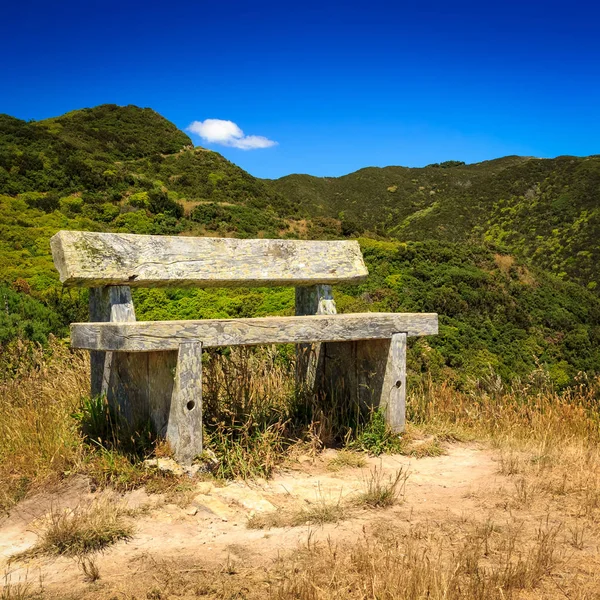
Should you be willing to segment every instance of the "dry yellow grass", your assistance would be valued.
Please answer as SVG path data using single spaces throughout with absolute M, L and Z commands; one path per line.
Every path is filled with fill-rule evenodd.
M 83 455 L 82 438 L 75 421 L 69 416 L 78 409 L 82 398 L 87 392 L 89 360 L 85 353 L 73 353 L 63 344 L 54 339 L 49 350 L 44 351 L 40 348 L 30 347 L 27 359 L 22 361 L 16 376 L 10 379 L 0 380 L 0 513 L 21 497 L 32 487 L 62 477 L 75 469 Z
M 452 600 L 487 600 L 513 598 L 518 591 L 533 589 L 557 562 L 555 547 L 556 530 L 551 527 L 539 529 L 537 536 L 524 553 L 517 549 L 523 542 L 516 528 L 508 528 L 499 532 L 491 525 L 481 528 L 477 523 L 469 523 L 462 527 L 463 538 L 457 543 L 444 540 L 441 531 L 418 527 L 403 531 L 396 531 L 387 525 L 378 532 L 365 533 L 363 537 L 350 545 L 308 543 L 294 555 L 281 563 L 282 576 L 273 596 L 282 600 L 294 598 L 304 600 L 343 598 L 354 599 L 395 599 L 418 600 L 425 598 Z
M 361 468 L 367 465 L 364 454 L 343 449 L 342 448 L 334 457 L 328 461 L 327 466 L 328 470 L 333 471 L 338 471 L 347 468 Z
M 395 476 L 386 478 L 383 474 L 382 470 L 374 467 L 364 479 L 364 491 L 354 499 L 354 503 L 359 506 L 366 506 L 372 508 L 386 508 L 394 505 L 398 503 L 404 498 L 406 482 L 410 474 L 401 468 L 396 472 Z
M 138 563 L 135 576 L 126 582 L 119 580 L 118 589 L 105 584 L 102 588 L 91 587 L 75 596 L 66 592 L 44 596 L 48 598 L 109 600 L 117 589 L 129 599 L 197 597 L 213 599 L 232 598 L 294 600 L 421 600 L 428 597 L 437 600 L 495 600 L 535 598 L 576 598 L 580 600 L 597 598 L 598 588 L 588 587 L 575 570 L 570 571 L 563 566 L 569 557 L 562 539 L 560 526 L 545 516 L 537 525 L 524 527 L 522 521 L 515 519 L 504 522 L 447 519 L 444 523 L 408 523 L 403 527 L 392 524 L 387 519 L 363 529 L 362 535 L 346 542 L 316 541 L 311 533 L 295 551 L 282 554 L 266 568 L 249 566 L 245 561 L 230 557 L 221 565 L 211 565 L 203 560 L 180 562 L 174 559 L 162 561 L 149 557 L 147 564 Z M 591 583 L 599 583 L 592 575 Z
M 317 526 L 349 519 L 355 516 L 359 508 L 373 509 L 388 508 L 403 501 L 408 473 L 401 468 L 392 477 L 385 477 L 381 469 L 374 467 L 363 479 L 363 489 L 360 493 L 349 498 L 338 497 L 333 499 L 324 497 L 320 492 L 315 501 L 299 508 L 281 508 L 273 512 L 251 514 L 247 522 L 247 528 L 252 529 L 269 529 L 279 527 Z
M 430 383 L 412 389 L 408 402 L 409 428 L 432 443 L 425 455 L 436 454 L 441 444 L 463 439 L 476 440 L 497 452 L 500 485 L 481 499 L 484 515 L 390 526 L 366 527 L 360 539 L 327 543 L 310 541 L 296 551 L 285 554 L 269 568 L 231 564 L 220 569 L 202 565 L 153 567 L 152 590 L 145 581 L 131 582 L 130 598 L 202 595 L 208 598 L 236 597 L 310 600 L 420 598 L 446 599 L 569 598 L 587 600 L 600 597 L 599 558 L 600 526 L 600 379 L 582 380 L 578 386 L 559 394 L 551 388 L 540 370 L 527 381 L 506 390 L 495 377 L 472 384 L 469 391 L 459 392 L 446 385 Z M 38 368 L 22 370 L 17 379 L 0 383 L 0 495 L 7 505 L 28 488 L 90 467 L 76 422 L 69 418 L 87 389 L 87 358 L 54 343 L 52 360 L 37 360 Z M 223 446 L 241 454 L 240 460 L 228 466 L 231 473 L 242 464 L 261 463 L 271 469 L 284 459 L 282 449 L 292 433 L 307 442 L 311 436 L 290 427 L 292 368 L 277 366 L 267 352 L 261 355 L 233 353 L 233 360 L 219 359 L 207 369 L 207 417 L 218 415 L 224 420 L 215 429 Z M 344 518 L 351 507 L 343 504 L 341 513 L 328 506 L 322 511 L 327 517 L 299 515 L 297 524 L 329 522 Z M 308 428 L 320 443 L 330 437 L 337 417 L 323 413 L 318 425 Z M 253 425 L 261 414 L 269 416 L 270 425 L 258 435 Z M 98 589 L 83 598 L 103 598 Z M 232 432 L 237 436 L 235 444 L 227 439 Z M 106 598 L 115 594 L 107 584 Z
M 82 558 L 86 554 L 102 550 L 117 541 L 129 539 L 134 529 L 127 517 L 128 512 L 116 500 L 109 498 L 100 498 L 94 502 L 71 509 L 66 510 L 55 507 L 42 519 L 36 525 L 38 539 L 37 543 L 29 550 L 19 555 L 14 556 L 15 561 L 43 554 L 77 556 Z M 93 571 L 92 564 L 88 560 L 85 564 L 91 576 Z
M 248 529 L 266 529 L 286 527 L 296 527 L 306 525 L 323 525 L 329 523 L 334 523 L 350 517 L 350 510 L 342 503 L 340 498 L 334 501 L 319 497 L 316 501 L 304 507 L 297 509 L 278 510 L 270 513 L 256 513 L 250 516 L 247 523 Z

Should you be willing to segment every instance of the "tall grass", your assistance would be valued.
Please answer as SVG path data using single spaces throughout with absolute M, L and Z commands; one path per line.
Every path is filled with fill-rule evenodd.
M 81 434 L 76 420 L 70 416 L 78 409 L 82 397 L 87 393 L 89 360 L 86 354 L 71 352 L 63 343 L 53 340 L 47 350 L 32 345 L 18 348 L 20 360 L 15 376 L 0 381 L 0 511 L 7 508 L 15 501 L 24 496 L 31 486 L 57 479 L 73 471 L 81 460 L 84 453 Z
M 293 365 L 272 348 L 266 347 L 259 350 L 242 347 L 231 350 L 209 352 L 204 355 L 203 384 L 203 402 L 205 445 L 216 454 L 218 460 L 217 475 L 224 477 L 236 477 L 269 476 L 273 469 L 280 461 L 292 437 L 291 430 L 296 403 L 292 373 Z
M 445 383 L 439 383 L 428 380 L 412 391 L 407 406 L 407 416 L 411 423 L 439 432 L 445 431 L 449 437 L 462 435 L 484 437 L 499 441 L 509 439 L 515 442 L 551 442 L 557 443 L 584 440 L 591 445 L 600 442 L 600 377 L 588 378 L 585 374 L 581 374 L 576 385 L 561 392 L 556 391 L 542 369 L 538 369 L 524 382 L 515 381 L 511 387 L 504 387 L 497 379 L 492 386 L 488 380 L 475 380 L 467 391 L 459 391 Z
M 83 401 L 88 392 L 89 362 L 87 353 L 73 352 L 63 343 L 53 339 L 46 350 L 32 346 L 20 350 L 15 375 L 0 381 L 0 509 L 5 509 L 33 488 L 76 472 L 87 473 L 100 484 L 110 484 L 122 489 L 146 483 L 150 475 L 140 462 L 157 448 L 149 433 L 130 447 L 116 440 L 105 403 L 100 399 Z M 314 452 L 331 443 L 374 453 L 404 451 L 403 441 L 388 431 L 380 415 L 346 405 L 340 399 L 326 400 L 294 390 L 293 347 L 276 347 L 227 349 L 205 354 L 203 388 L 206 447 L 216 455 L 218 477 L 266 477 L 286 458 L 293 444 L 310 444 Z M 535 447 L 538 470 L 547 462 L 578 453 L 582 456 L 600 441 L 600 378 L 588 379 L 582 376 L 576 386 L 561 393 L 554 391 L 542 369 L 526 380 L 507 388 L 494 376 L 474 382 L 468 389 L 459 391 L 446 384 L 427 380 L 410 388 L 407 403 L 409 431 L 417 429 L 433 434 L 436 442 L 453 439 L 486 438 L 503 449 L 506 464 L 526 446 Z M 600 503 L 600 496 L 591 491 L 587 504 Z M 566 484 L 575 485 L 570 474 Z M 595 454 L 587 464 L 596 464 Z
M 120 540 L 126 540 L 130 538 L 133 532 L 133 525 L 126 519 L 127 511 L 113 499 L 107 498 L 101 498 L 90 504 L 79 506 L 70 510 L 64 510 L 53 508 L 46 518 L 37 524 L 39 539 L 35 546 L 13 558 L 26 558 L 42 554 L 78 556 L 101 550 Z
M 203 378 L 203 396 L 206 445 L 215 452 L 219 460 L 218 475 L 227 477 L 269 476 L 275 466 L 281 462 L 290 446 L 300 442 L 310 445 L 314 451 L 330 445 L 342 446 L 348 440 L 357 441 L 353 447 L 381 452 L 391 448 L 398 440 L 387 430 L 380 414 L 357 404 L 351 405 L 336 395 L 325 398 L 295 387 L 294 345 L 280 347 L 236 348 L 223 352 L 210 352 L 205 355 Z
M 441 600 L 503 600 L 516 597 L 520 591 L 533 589 L 551 570 L 557 562 L 555 543 L 557 528 L 540 526 L 526 553 L 516 550 L 525 543 L 525 536 L 519 534 L 518 528 L 507 529 L 499 535 L 492 535 L 494 527 L 483 528 L 472 522 L 457 542 L 447 542 L 436 531 L 425 532 L 418 528 L 411 528 L 408 532 L 396 531 L 387 523 L 385 533 L 367 534 L 350 545 L 331 543 L 314 543 L 310 539 L 304 548 L 289 559 L 281 561 L 280 582 L 275 588 L 273 597 L 278 599 L 317 600 L 331 600 L 339 598 L 362 600 L 390 599 L 419 600 L 425 598 Z
M 331 443 L 375 453 L 404 450 L 407 438 L 424 433 L 438 442 L 466 439 L 480 440 L 498 449 L 498 470 L 505 479 L 504 487 L 494 492 L 494 502 L 501 514 L 499 523 L 464 520 L 439 524 L 427 531 L 422 523 L 393 529 L 387 520 L 381 531 L 367 531 L 360 540 L 309 544 L 298 551 L 282 557 L 271 570 L 244 571 L 238 582 L 235 574 L 202 571 L 203 583 L 219 594 L 224 584 L 246 597 L 263 597 L 267 586 L 271 598 L 310 600 L 342 598 L 506 599 L 537 593 L 555 581 L 550 575 L 574 553 L 587 553 L 600 536 L 600 378 L 580 377 L 577 385 L 558 394 L 541 369 L 526 380 L 506 388 L 493 374 L 461 390 L 428 379 L 411 387 L 407 400 L 408 430 L 404 442 L 389 432 L 378 414 L 372 415 L 297 393 L 294 389 L 294 365 L 288 353 L 265 347 L 257 350 L 245 349 L 206 354 L 204 374 L 205 445 L 218 456 L 218 475 L 225 477 L 268 476 L 297 442 L 316 450 Z M 101 483 L 123 488 L 151 481 L 140 460 L 157 447 L 129 448 L 119 442 L 103 400 L 81 402 L 88 392 L 88 356 L 68 350 L 63 344 L 52 340 L 49 350 L 29 349 L 15 377 L 0 382 L 0 507 L 7 508 L 30 490 L 73 473 L 85 473 Z M 249 524 L 259 527 L 335 522 L 367 507 L 385 507 L 403 497 L 403 479 L 382 480 L 375 472 L 366 482 L 367 494 L 352 504 L 325 503 L 306 510 L 273 515 Z M 78 520 L 69 515 L 56 521 L 60 535 L 69 534 L 68 544 L 87 544 L 88 530 L 71 535 Z M 191 573 L 175 576 L 158 584 L 176 594 L 200 585 Z M 590 583 L 583 577 L 564 583 L 569 597 L 590 598 Z M 528 515 L 549 515 L 553 516 L 534 528 Z M 119 526 L 115 539 L 129 534 Z M 90 432 L 100 432 L 100 441 Z

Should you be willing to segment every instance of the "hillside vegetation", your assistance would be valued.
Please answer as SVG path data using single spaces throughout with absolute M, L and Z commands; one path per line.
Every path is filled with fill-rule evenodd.
M 421 168 L 388 167 L 363 169 L 340 178 L 319 178 L 306 175 L 291 175 L 272 182 L 272 186 L 291 200 L 305 207 L 314 215 L 339 218 L 344 233 L 371 231 L 405 241 L 432 239 L 455 242 L 492 243 L 507 253 L 516 254 L 559 276 L 580 282 L 594 290 L 600 280 L 599 262 L 600 256 L 600 156 L 539 159 L 514 156 L 468 165 L 453 161 Z
M 86 320 L 86 291 L 61 289 L 50 255 L 49 238 L 60 229 L 71 229 L 161 234 L 326 238 L 359 237 L 371 277 L 363 284 L 335 289 L 339 311 L 430 311 L 440 313 L 441 335 L 412 344 L 410 365 L 413 375 L 425 373 L 460 384 L 496 373 L 507 382 L 524 377 L 540 365 L 547 369 L 557 387 L 567 386 L 580 371 L 600 372 L 600 301 L 594 290 L 597 278 L 599 158 L 541 160 L 511 157 L 470 166 L 455 162 L 415 169 L 396 167 L 365 169 L 338 179 L 293 175 L 274 182 L 258 180 L 215 152 L 191 147 L 189 138 L 153 110 L 105 105 L 38 122 L 27 123 L 8 116 L 0 116 L 0 297 L 5 310 L 0 312 L 0 339 L 4 367 L 12 370 L 7 350 L 20 339 L 45 343 L 50 334 L 66 336 L 68 322 Z M 246 290 L 136 290 L 135 297 L 138 319 L 161 319 L 258 316 L 294 313 L 292 288 Z
M 92 109 L 85 109 L 44 121 L 28 123 L 6 115 L 0 115 L 0 195 L 19 196 L 31 207 L 49 213 L 59 211 L 68 216 L 82 216 L 136 233 L 177 233 L 181 229 L 176 221 L 186 213 L 191 220 L 216 231 L 252 235 L 263 231 L 273 237 L 283 225 L 281 217 L 296 212 L 282 196 L 217 153 L 199 148 L 194 149 L 188 136 L 152 110 L 128 106 L 103 105 Z
M 126 173 L 114 162 L 165 153 L 174 153 L 191 144 L 191 140 L 168 121 L 150 109 L 141 109 L 131 106 L 104 105 L 95 108 L 76 111 L 63 116 L 38 122 L 25 122 L 7 115 L 0 115 L 0 192 L 10 194 L 32 191 L 58 191 L 62 192 L 79 191 L 116 191 L 133 182 L 127 180 Z

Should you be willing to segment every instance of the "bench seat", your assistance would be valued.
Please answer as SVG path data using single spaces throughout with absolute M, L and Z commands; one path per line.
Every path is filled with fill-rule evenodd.
M 71 342 L 73 347 L 92 350 L 135 352 L 177 350 L 182 342 L 200 341 L 204 348 L 227 346 L 294 343 L 335 342 L 374 339 L 390 339 L 394 333 L 405 333 L 409 336 L 436 335 L 438 330 L 437 313 L 355 313 L 348 314 L 228 319 L 208 319 L 200 320 L 99 323 L 76 323 L 71 325 Z

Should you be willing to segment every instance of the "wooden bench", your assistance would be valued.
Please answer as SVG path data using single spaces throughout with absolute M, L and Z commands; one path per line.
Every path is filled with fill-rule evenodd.
M 50 239 L 54 261 L 64 286 L 90 287 L 90 322 L 71 324 L 71 346 L 91 350 L 91 395 L 105 394 L 110 405 L 133 425 L 150 419 L 158 434 L 167 438 L 178 460 L 189 465 L 202 450 L 202 350 L 209 347 L 285 343 L 297 343 L 297 383 L 311 393 L 343 396 L 345 400 L 381 407 L 391 428 L 402 432 L 405 420 L 406 337 L 437 334 L 437 314 L 377 313 L 337 314 L 330 284 L 361 282 L 368 274 L 357 241 L 317 241 L 176 237 L 68 231 L 60 231 Z M 143 322 L 136 322 L 130 287 L 296 286 L 296 317 L 279 317 Z

